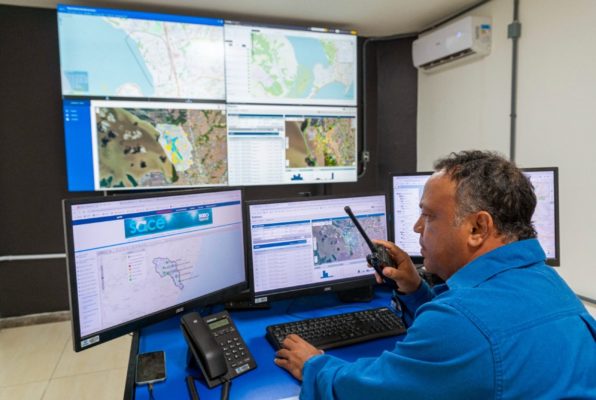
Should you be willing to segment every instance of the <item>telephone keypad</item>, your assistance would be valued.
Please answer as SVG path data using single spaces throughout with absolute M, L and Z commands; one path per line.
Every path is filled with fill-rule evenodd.
M 245 343 L 228 314 L 224 312 L 212 315 L 204 318 L 205 322 L 212 325 L 219 325 L 223 327 L 212 329 L 213 335 L 224 352 L 224 356 L 228 365 L 228 372 L 225 376 L 229 379 L 250 370 L 256 368 L 256 364 Z

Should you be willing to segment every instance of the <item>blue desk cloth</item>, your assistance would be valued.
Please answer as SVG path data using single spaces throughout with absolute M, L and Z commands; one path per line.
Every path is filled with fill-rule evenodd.
M 300 383 L 285 371 L 274 364 L 274 349 L 265 338 L 266 326 L 274 324 L 383 306 L 389 306 L 392 293 L 382 288 L 377 288 L 374 298 L 370 303 L 340 303 L 334 294 L 329 294 L 274 302 L 271 308 L 263 310 L 235 311 L 230 313 L 238 329 L 257 363 L 257 368 L 234 379 L 231 386 L 230 399 L 282 399 L 298 396 L 300 392 Z M 198 371 L 186 369 L 186 358 L 187 346 L 180 329 L 180 315 L 143 329 L 140 334 L 139 353 L 160 350 L 165 350 L 167 377 L 166 381 L 154 384 L 154 400 L 179 399 L 190 399 L 184 378 L 190 374 L 198 374 Z M 394 348 L 396 341 L 404 336 L 385 338 L 337 349 L 328 350 L 327 353 L 352 362 L 361 357 L 376 357 L 386 350 Z M 201 381 L 197 379 L 196 386 L 201 400 L 220 398 L 221 386 L 210 389 Z M 135 398 L 141 400 L 150 398 L 147 386 L 138 386 L 135 390 Z
M 554 269 L 544 264 L 545 256 L 537 240 L 531 239 L 508 244 L 477 258 L 458 271 L 444 284 L 431 289 L 424 285 L 416 292 L 400 298 L 404 307 L 415 312 L 415 318 L 405 338 L 397 343 L 392 351 L 386 351 L 379 357 L 368 359 L 362 358 L 352 363 L 328 354 L 312 357 L 304 366 L 302 399 L 562 399 L 596 399 L 596 322 Z

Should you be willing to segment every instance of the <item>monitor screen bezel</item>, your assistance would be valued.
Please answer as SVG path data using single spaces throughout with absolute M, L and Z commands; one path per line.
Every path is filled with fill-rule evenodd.
M 89 197 L 74 199 L 64 199 L 62 203 L 63 207 L 63 222 L 65 238 L 68 289 L 71 318 L 73 345 L 75 352 L 79 352 L 145 327 L 152 324 L 193 309 L 225 302 L 234 296 L 248 289 L 248 277 L 246 249 L 243 242 L 244 262 L 244 281 L 221 289 L 137 318 L 84 336 L 81 335 L 80 326 L 80 312 L 78 300 L 76 268 L 72 224 L 72 206 L 76 205 L 124 200 L 199 194 L 219 192 L 236 191 L 240 193 L 240 201 L 241 213 L 244 212 L 243 202 L 244 198 L 244 191 L 237 187 L 226 187 L 224 188 L 175 190 L 154 192 L 139 192 L 124 194 L 119 193 L 101 197 Z M 245 219 L 242 213 L 241 224 L 241 229 L 244 239 L 245 231 Z M 83 347 L 82 342 L 87 342 Z
M 558 172 L 558 167 L 554 166 L 552 167 L 537 167 L 519 168 L 523 172 L 553 172 L 554 200 L 555 204 L 554 205 L 555 210 L 554 214 L 555 232 L 555 256 L 547 258 L 545 261 L 547 265 L 554 266 L 560 266 L 559 214 L 559 205 Z M 389 201 L 391 208 L 391 219 L 390 223 L 391 233 L 391 239 L 395 244 L 395 223 L 394 218 L 395 212 L 394 207 L 395 203 L 394 198 L 394 188 L 393 184 L 395 176 L 414 176 L 427 175 L 430 177 L 435 171 L 419 171 L 421 172 L 401 173 L 389 173 L 389 187 L 391 188 L 391 192 Z M 410 256 L 414 264 L 420 265 L 424 265 L 424 258 L 421 256 Z
M 371 266 L 371 275 L 350 278 L 317 284 L 316 283 L 277 290 L 263 294 L 259 294 L 255 293 L 253 268 L 252 249 L 252 236 L 250 224 L 250 206 L 257 205 L 283 203 L 304 202 L 322 200 L 328 200 L 347 199 L 357 197 L 383 196 L 385 201 L 385 212 L 386 220 L 387 240 L 390 240 L 390 224 L 388 216 L 388 198 L 387 193 L 380 191 L 366 193 L 312 196 L 293 198 L 283 198 L 249 201 L 245 202 L 245 216 L 246 220 L 245 227 L 246 249 L 250 296 L 251 300 L 254 304 L 259 304 L 268 303 L 272 301 L 287 298 L 315 295 L 323 293 L 335 292 L 376 285 L 376 280 L 374 275 L 374 271 Z

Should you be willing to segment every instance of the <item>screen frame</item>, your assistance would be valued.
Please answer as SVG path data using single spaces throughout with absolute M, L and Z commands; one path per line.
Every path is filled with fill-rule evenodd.
M 247 265 L 249 282 L 250 300 L 253 304 L 263 304 L 282 299 L 314 295 L 331 292 L 338 292 L 352 289 L 372 286 L 376 285 L 376 280 L 374 275 L 374 271 L 371 266 L 371 275 L 367 275 L 328 282 L 316 284 L 314 283 L 290 288 L 278 289 L 270 293 L 263 295 L 257 295 L 255 292 L 253 268 L 252 245 L 252 237 L 250 223 L 250 206 L 283 203 L 305 202 L 321 200 L 330 200 L 345 199 L 357 197 L 383 196 L 385 201 L 385 215 L 386 221 L 387 239 L 390 240 L 390 225 L 388 213 L 388 196 L 383 190 L 366 193 L 313 196 L 259 200 L 245 202 L 245 219 L 246 217 L 245 229 Z
M 225 302 L 243 292 L 248 288 L 248 277 L 246 248 L 243 242 L 244 260 L 244 281 L 221 289 L 137 318 L 84 336 L 81 335 L 80 326 L 80 312 L 78 300 L 76 268 L 71 207 L 75 205 L 114 201 L 198 194 L 231 191 L 240 191 L 241 220 L 243 237 L 245 242 L 244 192 L 242 188 L 236 187 L 224 187 L 226 188 L 194 189 L 163 191 L 139 192 L 124 194 L 116 193 L 101 197 L 89 197 L 73 199 L 66 199 L 62 200 L 63 212 L 63 223 L 65 239 L 68 289 L 73 343 L 74 352 L 82 351 L 152 324 L 193 309 Z M 83 347 L 82 341 L 90 341 Z
M 551 266 L 560 266 L 561 254 L 560 255 L 559 220 L 559 195 L 558 172 L 558 167 L 553 166 L 551 167 L 538 167 L 518 168 L 523 172 L 553 172 L 554 203 L 555 213 L 554 211 L 555 237 L 555 256 L 553 257 L 546 258 L 545 263 Z M 395 176 L 409 176 L 432 175 L 435 171 L 419 171 L 421 172 L 401 173 L 389 173 L 389 187 L 391 188 L 391 192 L 389 201 L 391 208 L 391 219 L 390 223 L 391 231 L 391 239 L 395 244 L 395 222 L 393 218 L 395 214 L 394 205 L 394 192 L 393 181 Z M 424 258 L 421 256 L 410 256 L 414 264 L 419 265 L 424 265 Z

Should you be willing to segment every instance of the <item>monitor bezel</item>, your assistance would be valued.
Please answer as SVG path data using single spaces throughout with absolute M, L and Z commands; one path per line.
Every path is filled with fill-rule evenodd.
M 553 172 L 554 205 L 555 243 L 555 256 L 545 259 L 546 264 L 552 266 L 556 267 L 560 266 L 561 257 L 560 252 L 559 223 L 559 194 L 558 171 L 558 166 L 552 166 L 550 167 L 537 167 L 519 168 L 524 172 Z
M 394 214 L 395 216 L 394 201 L 394 188 L 393 184 L 394 180 L 394 177 L 399 177 L 418 176 L 427 175 L 429 178 L 435 171 L 421 171 L 419 172 L 394 172 L 389 174 L 389 185 L 391 192 L 390 196 L 391 216 L 391 239 L 394 244 L 396 239 L 395 225 Z M 425 259 L 421 256 L 413 256 L 409 255 L 413 263 L 417 265 L 423 265 Z M 410 228 L 413 229 L 413 227 Z
M 260 304 L 269 303 L 273 301 L 288 298 L 315 295 L 324 293 L 335 292 L 376 285 L 376 280 L 374 275 L 374 271 L 371 266 L 371 275 L 350 278 L 317 284 L 310 284 L 275 290 L 264 294 L 259 294 L 255 293 L 253 268 L 252 247 L 252 237 L 250 223 L 250 207 L 256 205 L 301 202 L 306 202 L 320 200 L 330 200 L 345 199 L 357 197 L 383 196 L 385 201 L 385 212 L 386 218 L 387 240 L 390 240 L 390 231 L 388 216 L 388 198 L 387 193 L 380 191 L 365 193 L 347 194 L 283 198 L 249 201 L 245 202 L 245 216 L 247 268 L 248 270 L 250 297 L 251 301 L 255 304 Z
M 73 205 L 125 200 L 198 194 L 218 192 L 236 191 L 240 192 L 240 201 L 241 213 L 244 212 L 244 191 L 237 187 L 226 187 L 222 188 L 176 190 L 153 192 L 139 192 L 124 194 L 117 193 L 101 197 L 89 197 L 73 199 L 66 199 L 62 200 L 63 212 L 63 222 L 65 241 L 67 276 L 73 346 L 75 352 L 79 352 L 135 331 L 152 324 L 193 309 L 200 307 L 208 306 L 224 302 L 244 291 L 248 288 L 248 277 L 246 248 L 243 243 L 242 249 L 244 253 L 244 281 L 219 290 L 166 308 L 144 316 L 83 336 L 80 332 L 80 312 L 78 300 L 72 224 L 72 215 L 71 210 Z M 243 213 L 241 217 L 243 240 L 245 242 L 245 218 Z M 82 347 L 82 341 L 90 341 Z

